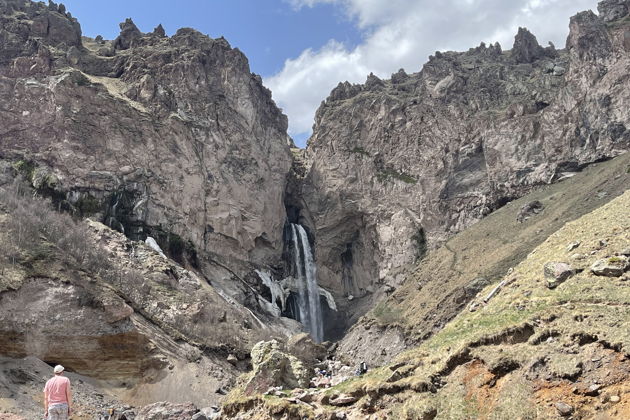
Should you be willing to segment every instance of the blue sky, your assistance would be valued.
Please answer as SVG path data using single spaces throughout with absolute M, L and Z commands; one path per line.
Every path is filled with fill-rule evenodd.
M 514 36 L 520 26 L 529 28 L 544 46 L 551 40 L 559 49 L 564 47 L 568 29 L 569 17 L 580 11 L 596 8 L 598 0 L 193 0 L 110 0 L 104 1 L 64 0 L 68 9 L 81 23 L 84 34 L 93 37 L 99 34 L 113 40 L 119 33 L 118 24 L 130 16 L 142 31 L 149 32 L 161 22 L 170 36 L 180 27 L 192 27 L 215 38 L 223 36 L 247 55 L 252 71 L 263 76 L 265 85 L 272 90 L 274 99 L 289 117 L 289 134 L 303 147 L 310 134 L 316 109 L 338 83 L 347 80 L 354 83 L 363 83 L 370 72 L 385 79 L 402 67 L 409 73 L 419 71 L 429 56 L 437 50 L 466 50 L 483 42 L 489 43 L 500 42 L 504 49 L 511 49 Z
M 103 1 L 63 0 L 69 11 L 80 21 L 84 35 L 94 37 L 99 34 L 108 39 L 114 39 L 119 33 L 119 23 L 130 16 L 142 32 L 149 32 L 161 22 L 165 28 L 168 35 L 173 35 L 180 27 L 192 27 L 214 38 L 223 36 L 234 46 L 243 51 L 249 59 L 252 71 L 268 78 L 281 70 L 287 58 L 299 56 L 304 49 L 323 46 L 331 39 L 339 40 L 351 48 L 361 41 L 361 32 L 349 21 L 347 16 L 332 4 L 320 3 L 313 7 L 297 8 L 282 0 L 111 0 Z

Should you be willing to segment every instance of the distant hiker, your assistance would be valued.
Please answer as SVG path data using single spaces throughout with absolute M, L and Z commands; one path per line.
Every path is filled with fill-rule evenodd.
M 366 362 L 364 361 L 362 361 L 356 371 L 356 375 L 359 376 L 364 374 L 368 372 L 368 368 Z
M 58 365 L 53 368 L 55 376 L 47 381 L 44 390 L 44 397 L 45 417 L 49 420 L 68 420 L 71 412 L 72 398 L 70 381 L 67 377 L 63 376 L 64 366 Z

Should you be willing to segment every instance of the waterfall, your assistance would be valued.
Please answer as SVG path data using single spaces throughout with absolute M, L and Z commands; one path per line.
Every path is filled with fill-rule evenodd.
M 323 322 L 322 311 L 320 303 L 320 290 L 317 283 L 316 272 L 316 267 L 314 262 L 313 255 L 306 232 L 302 226 L 297 224 L 291 224 L 291 228 L 293 247 L 293 261 L 298 284 L 299 300 L 299 308 L 300 320 L 315 341 L 318 342 L 323 342 Z

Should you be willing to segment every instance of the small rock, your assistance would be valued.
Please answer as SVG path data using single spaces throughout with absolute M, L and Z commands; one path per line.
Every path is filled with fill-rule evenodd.
M 555 406 L 561 416 L 565 417 L 569 416 L 573 413 L 574 409 L 572 406 L 563 402 L 556 402 Z
M 227 358 L 227 360 L 230 364 L 235 365 L 237 364 L 238 360 L 238 358 L 233 354 L 229 354 Z
M 619 254 L 623 256 L 630 257 L 630 247 L 623 249 Z
M 517 215 L 517 222 L 522 223 L 531 217 L 538 214 L 543 211 L 544 205 L 539 201 L 533 201 L 528 203 L 521 207 Z
M 386 382 L 391 383 L 396 382 L 404 378 L 400 371 L 396 370 L 398 371 L 394 371 L 387 379 Z
M 570 252 L 579 247 L 581 243 L 580 241 L 575 241 L 577 242 L 573 242 L 567 246 L 567 252 Z
M 296 399 L 302 401 L 302 402 L 311 403 L 314 399 L 314 394 L 307 391 L 305 391 L 295 396 Z
M 329 404 L 335 406 L 342 406 L 349 405 L 355 403 L 358 399 L 358 398 L 351 395 L 346 394 L 342 394 L 337 397 L 329 401 Z
M 590 396 L 596 396 L 598 395 L 601 388 L 601 385 L 595 384 L 593 384 L 586 390 L 585 395 Z
M 610 397 L 609 400 L 612 403 L 618 403 L 620 401 L 620 397 L 618 395 L 614 395 Z
M 555 66 L 553 70 L 553 75 L 556 76 L 561 76 L 565 74 L 566 70 L 564 67 L 559 66 Z
M 191 420 L 208 420 L 207 416 L 204 413 L 200 412 L 192 416 Z
M 419 419 L 422 420 L 432 420 L 436 418 L 438 413 L 436 408 L 432 407 L 426 407 L 420 414 Z
M 600 276 L 615 277 L 619 277 L 623 275 L 625 270 L 629 268 L 629 262 L 628 257 L 624 256 L 616 256 L 598 260 L 591 266 L 591 271 L 595 274 Z
M 555 65 L 553 62 L 549 62 L 544 65 L 544 69 L 545 73 L 553 73 L 554 67 L 555 69 Z
M 549 262 L 544 265 L 544 275 L 548 282 L 547 287 L 551 289 L 555 288 L 561 283 L 565 281 L 569 278 L 575 274 L 575 272 L 571 266 L 565 263 L 561 262 Z

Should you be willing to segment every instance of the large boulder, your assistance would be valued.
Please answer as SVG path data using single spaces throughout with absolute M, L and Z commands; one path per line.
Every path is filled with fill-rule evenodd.
M 311 367 L 319 361 L 322 361 L 326 358 L 327 352 L 326 348 L 322 345 L 314 342 L 309 334 L 305 333 L 302 333 L 291 336 L 287 342 L 287 352 L 299 359 L 308 366 Z
M 531 217 L 538 214 L 544 210 L 544 205 L 540 201 L 536 200 L 526 204 L 522 206 L 517 215 L 517 220 L 520 224 L 525 221 Z
M 295 388 L 302 387 L 300 388 L 308 387 L 311 376 L 309 371 L 300 360 L 296 357 L 287 353 L 281 343 L 275 340 L 263 341 L 256 344 L 251 351 L 251 356 L 253 368 L 250 378 L 245 387 L 246 394 L 254 394 L 264 392 L 272 387 Z
M 548 288 L 552 289 L 556 287 L 561 283 L 565 281 L 569 278 L 575 274 L 575 270 L 569 265 L 565 263 L 561 262 L 549 262 L 544 265 L 544 275 L 547 280 L 547 284 Z
M 630 267 L 628 257 L 622 255 L 620 256 L 615 256 L 608 258 L 597 260 L 591 267 L 591 271 L 595 274 L 599 276 L 614 277 L 618 277 L 622 276 L 625 271 Z

